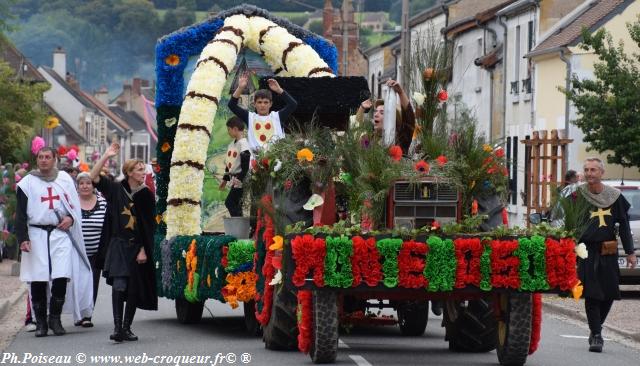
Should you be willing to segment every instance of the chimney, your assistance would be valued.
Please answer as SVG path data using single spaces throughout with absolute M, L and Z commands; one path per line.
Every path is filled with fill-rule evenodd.
M 138 78 L 133 78 L 132 85 L 132 91 L 133 95 L 137 96 L 141 95 L 141 93 L 142 79 Z
M 323 37 L 330 39 L 332 34 L 333 22 L 334 13 L 332 5 L 331 0 L 325 0 L 323 11 Z
M 62 78 L 66 78 L 67 73 L 66 70 L 66 52 L 62 47 L 58 46 L 53 52 L 53 70 Z
M 99 90 L 94 93 L 94 96 L 101 102 L 105 105 L 109 105 L 109 97 L 108 93 L 109 93 L 108 89 L 104 86 L 102 86 Z

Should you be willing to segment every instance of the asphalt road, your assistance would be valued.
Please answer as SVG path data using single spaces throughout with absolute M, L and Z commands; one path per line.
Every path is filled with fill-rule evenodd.
M 214 317 L 206 309 L 203 321 L 197 325 L 185 326 L 177 322 L 173 302 L 165 299 L 160 300 L 160 310 L 156 312 L 139 311 L 133 329 L 140 338 L 138 342 L 116 344 L 108 339 L 112 326 L 110 302 L 110 288 L 102 283 L 94 318 L 95 328 L 83 328 L 73 327 L 68 316 L 62 319 L 69 334 L 61 337 L 52 336 L 36 339 L 32 333 L 20 332 L 14 341 L 0 358 L 0 364 L 19 364 L 35 364 L 39 361 L 49 361 L 40 364 L 102 365 L 131 364 L 185 365 L 189 364 L 212 365 L 244 364 L 257 365 L 297 365 L 312 364 L 308 356 L 298 352 L 278 352 L 266 350 L 260 338 L 247 335 L 244 329 L 241 309 L 231 310 L 228 305 L 208 300 L 207 305 Z M 480 354 L 458 354 L 449 352 L 444 341 L 444 329 L 440 327 L 440 318 L 431 317 L 424 337 L 401 337 L 397 327 L 374 327 L 353 329 L 350 333 L 341 335 L 337 365 L 497 365 L 496 351 Z M 617 339 L 606 340 L 604 354 L 587 353 L 586 327 L 573 321 L 546 314 L 543 321 L 543 337 L 538 351 L 528 359 L 527 365 L 594 365 L 621 366 L 636 365 L 640 363 L 640 346 Z M 206 362 L 197 363 L 198 359 L 172 360 L 169 356 L 210 356 Z M 67 359 L 50 360 L 30 358 L 29 354 L 36 356 L 66 356 Z M 133 359 L 125 360 L 125 356 L 138 356 L 137 360 Z M 613 336 L 605 333 L 605 338 Z

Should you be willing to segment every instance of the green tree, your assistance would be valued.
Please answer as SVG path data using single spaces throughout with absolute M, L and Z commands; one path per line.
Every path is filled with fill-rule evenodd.
M 16 0 L 5 0 L 0 3 L 0 33 L 6 30 L 11 30 L 12 26 L 9 24 L 15 17 L 11 9 L 14 4 L 15 4 Z
M 4 162 L 24 161 L 29 140 L 34 133 L 35 129 L 41 127 L 44 120 L 45 114 L 41 107 L 43 92 L 49 88 L 49 84 L 39 83 L 23 83 L 16 80 L 14 70 L 5 62 L 0 60 L 0 104 L 0 136 L 3 136 L 0 146 L 0 155 Z
M 631 56 L 626 53 L 622 42 L 615 46 L 611 36 L 603 28 L 593 34 L 584 29 L 581 49 L 594 51 L 599 60 L 594 66 L 594 79 L 580 79 L 575 76 L 571 79 L 572 89 L 564 92 L 579 111 L 579 118 L 572 122 L 585 133 L 584 141 L 590 144 L 589 149 L 601 153 L 608 152 L 607 161 L 627 167 L 640 167 L 640 73 L 637 53 Z M 632 40 L 640 47 L 640 20 L 627 25 Z

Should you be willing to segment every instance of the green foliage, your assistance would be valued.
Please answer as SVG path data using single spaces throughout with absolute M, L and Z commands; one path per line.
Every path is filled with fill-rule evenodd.
M 551 207 L 554 207 L 553 214 L 554 218 L 558 219 L 564 231 L 569 235 L 577 239 L 581 238 L 583 233 L 587 229 L 590 219 L 589 215 L 593 207 L 585 198 L 582 193 L 582 189 L 574 186 L 569 187 L 575 187 L 573 192 L 568 192 L 556 195 Z
M 488 215 L 465 215 L 461 222 L 451 222 L 446 224 L 442 226 L 442 232 L 447 235 L 453 235 L 463 233 L 477 233 L 479 230 L 481 224 L 488 219 Z
M 582 49 L 594 51 L 600 61 L 594 65 L 594 79 L 581 79 L 575 76 L 571 79 L 572 89 L 564 92 L 577 108 L 579 117 L 574 122 L 585 134 L 584 141 L 590 144 L 590 148 L 600 153 L 611 152 L 607 156 L 608 162 L 628 167 L 640 167 L 640 115 L 638 111 L 640 104 L 640 73 L 637 54 L 629 55 L 625 52 L 623 44 L 614 45 L 611 35 L 604 28 L 592 35 L 586 28 L 582 33 L 583 38 Z M 640 46 L 640 20 L 627 25 L 632 41 Z
M 317 20 L 317 19 L 309 22 L 308 26 L 308 30 L 316 34 L 320 34 L 319 35 L 323 34 L 323 24 L 322 20 Z
M 45 83 L 24 83 L 16 80 L 14 70 L 6 63 L 0 60 L 0 136 L 4 137 L 0 147 L 0 156 L 4 162 L 11 161 L 24 161 L 28 156 L 28 143 L 36 128 L 42 127 L 45 116 L 42 106 L 42 93 L 48 89 L 49 85 Z
M 0 35 L 3 31 L 12 30 L 13 26 L 9 23 L 15 19 L 15 15 L 12 13 L 11 8 L 16 2 L 18 0 L 5 0 L 0 3 Z

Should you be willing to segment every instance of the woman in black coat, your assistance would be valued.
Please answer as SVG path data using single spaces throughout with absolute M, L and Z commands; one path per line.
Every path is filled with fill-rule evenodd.
M 111 209 L 109 214 L 110 230 L 110 240 L 106 254 L 103 272 L 108 284 L 112 286 L 112 302 L 115 330 L 109 338 L 117 342 L 138 340 L 138 338 L 131 330 L 131 325 L 137 307 L 144 310 L 157 310 L 157 298 L 155 284 L 155 270 L 152 263 L 153 237 L 155 226 L 155 199 L 149 188 L 144 185 L 145 167 L 143 162 L 136 159 L 128 160 L 123 164 L 122 171 L 125 178 L 119 183 L 100 176 L 103 165 L 108 159 L 117 155 L 119 151 L 119 144 L 112 144 L 91 171 L 91 177 L 97 188 L 106 199 Z M 125 301 L 127 305 L 123 312 Z

